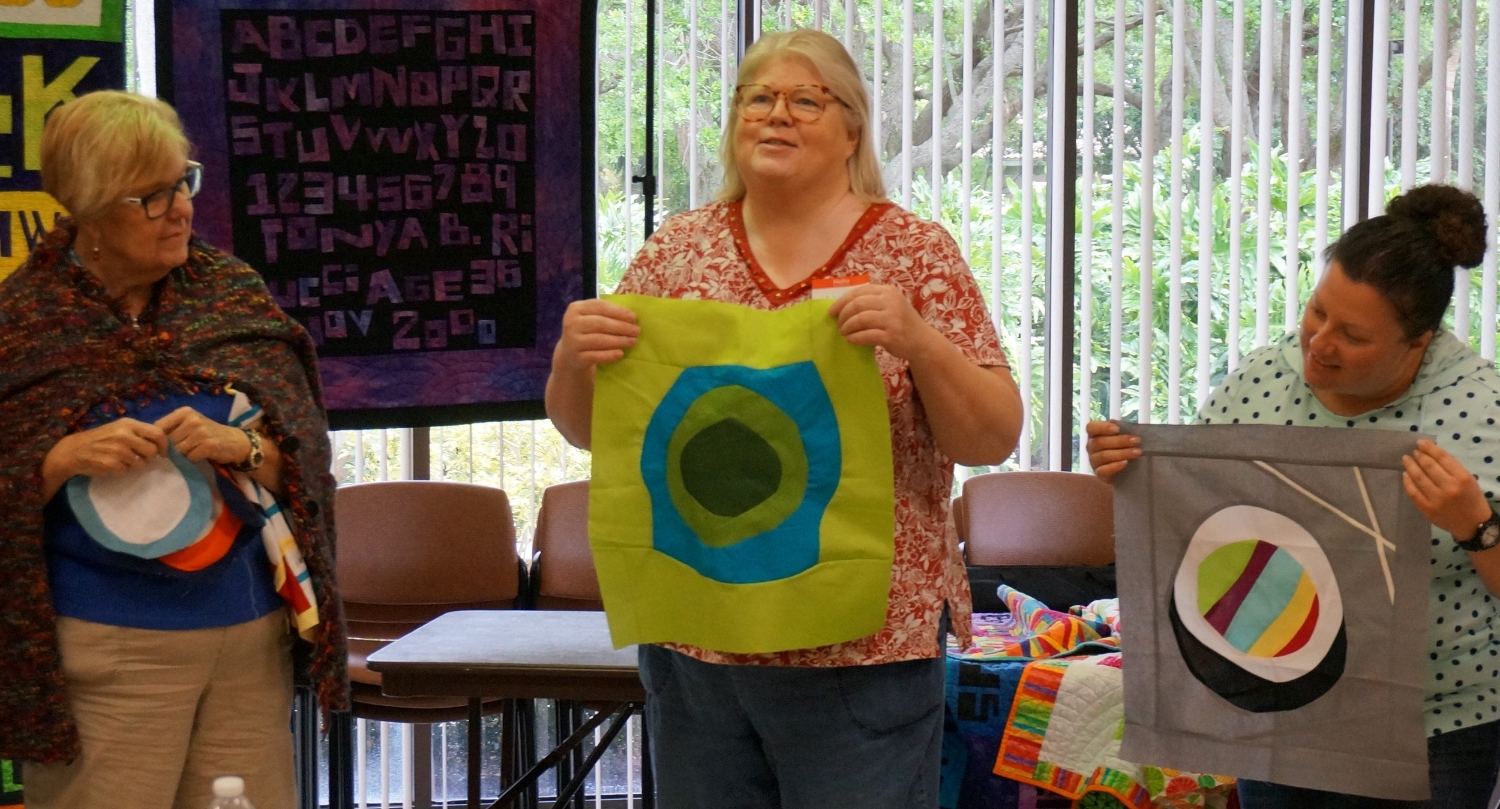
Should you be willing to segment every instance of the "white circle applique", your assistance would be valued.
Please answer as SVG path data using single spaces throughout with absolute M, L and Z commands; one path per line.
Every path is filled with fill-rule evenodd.
M 1258 677 L 1278 683 L 1294 680 L 1313 670 L 1325 658 L 1343 622 L 1342 603 L 1332 569 L 1318 542 L 1302 525 L 1280 513 L 1254 506 L 1239 505 L 1220 510 L 1203 522 L 1193 536 L 1177 574 L 1173 594 L 1185 628 L 1210 649 Z
M 94 478 L 80 476 L 70 479 L 66 488 L 69 505 L 80 524 L 90 537 L 108 549 L 146 559 L 156 559 L 183 549 L 199 539 L 213 522 L 215 500 L 210 468 L 208 475 L 170 446 L 167 453 L 153 458 L 141 468 L 125 473 Z

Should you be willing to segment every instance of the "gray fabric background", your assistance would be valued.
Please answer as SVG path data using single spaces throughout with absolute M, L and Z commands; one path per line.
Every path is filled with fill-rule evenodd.
M 1121 757 L 1146 764 L 1382 798 L 1421 799 L 1428 796 L 1423 700 L 1426 609 L 1430 574 L 1430 525 L 1401 490 L 1401 460 L 1422 434 L 1273 426 L 1147 426 L 1121 423 L 1122 432 L 1141 435 L 1144 453 L 1115 478 L 1115 523 L 1124 656 L 1125 729 Z M 1275 510 L 1302 524 L 1320 543 L 1338 580 L 1349 648 L 1344 677 L 1328 692 L 1303 708 L 1277 713 L 1254 713 L 1235 707 L 1199 682 L 1184 665 L 1167 614 L 1178 566 L 1197 527 L 1214 512 L 1237 503 Z M 1395 585 L 1395 605 L 1390 602 L 1373 539 L 1255 465 L 1261 459 L 1361 523 L 1369 522 L 1351 467 L 1360 467 L 1383 533 L 1398 549 L 1387 554 Z

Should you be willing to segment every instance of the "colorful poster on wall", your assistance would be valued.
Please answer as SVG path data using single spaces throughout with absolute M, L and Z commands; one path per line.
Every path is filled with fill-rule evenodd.
M 1115 521 L 1122 622 L 1125 626 L 1125 727 L 1121 756 L 1129 760 L 1342 793 L 1405 800 L 1424 800 L 1429 792 L 1423 705 L 1431 527 L 1402 491 L 1402 459 L 1422 436 L 1415 433 L 1269 426 L 1123 426 L 1123 432 L 1141 435 L 1144 454 L 1115 479 Z
M 828 645 L 873 634 L 884 625 L 894 553 L 894 494 L 889 421 L 884 386 L 871 348 L 850 345 L 828 313 L 830 301 L 813 301 L 773 312 L 722 303 L 626 295 L 607 298 L 636 312 L 643 335 L 622 361 L 598 367 L 593 410 L 589 534 L 614 644 L 677 642 L 725 652 L 770 652 Z
M 88 91 L 119 88 L 124 87 L 123 0 L 8 0 L 0 3 L 0 280 L 7 276 L 24 262 L 34 244 L 64 211 L 53 198 L 40 190 L 40 138 L 45 117 L 52 108 Z
M 207 240 L 232 251 L 262 273 L 279 305 L 308 328 L 320 353 L 324 389 L 333 427 L 416 426 L 541 416 L 544 386 L 565 306 L 594 290 L 593 2 L 542 2 L 538 0 L 175 0 L 158 5 L 158 78 L 161 95 L 178 106 L 205 168 L 205 186 L 196 203 L 196 229 Z

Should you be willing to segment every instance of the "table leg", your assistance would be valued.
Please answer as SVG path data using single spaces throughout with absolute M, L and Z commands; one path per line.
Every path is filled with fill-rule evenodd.
M 299 688 L 294 691 L 294 707 L 291 718 L 294 744 L 295 774 L 300 809 L 313 809 L 317 806 L 319 737 L 318 730 L 318 708 L 316 698 L 309 689 Z
M 580 798 L 584 792 L 583 788 L 597 763 L 621 729 L 625 727 L 634 707 L 628 704 L 619 707 L 616 711 L 600 711 L 594 720 L 613 713 L 614 720 L 579 767 L 573 780 L 564 786 L 560 782 L 558 798 L 552 809 L 563 809 L 573 799 Z
M 641 718 L 641 754 L 642 768 L 641 772 L 642 794 L 642 809 L 655 809 L 655 795 L 654 768 L 651 753 L 650 737 L 644 704 L 638 704 L 637 708 Z
M 471 698 L 469 702 L 468 733 L 468 806 L 472 809 L 481 809 L 482 707 L 482 701 L 478 698 Z
M 329 809 L 354 809 L 355 780 L 354 743 L 356 720 L 350 711 L 330 714 L 328 736 L 329 787 Z
M 412 809 L 433 809 L 432 790 L 432 733 L 433 725 L 424 723 L 409 725 L 412 736 L 412 752 L 413 760 L 411 765 L 413 802 Z
M 584 767 L 585 756 L 582 743 L 572 753 L 569 765 L 569 771 L 572 778 L 582 784 L 588 775 L 588 768 Z M 582 703 L 572 703 L 571 725 L 576 726 L 585 720 L 585 709 Z M 571 809 L 586 809 L 585 796 L 584 791 L 580 789 L 571 802 Z M 563 809 L 564 804 L 560 801 L 555 804 L 556 809 Z M 557 785 L 560 791 L 563 786 L 563 782 L 560 778 Z
M 562 700 L 556 700 L 554 706 L 554 721 L 557 739 L 561 741 L 570 737 L 577 730 L 578 722 L 573 710 L 575 702 Z M 555 774 L 555 788 L 559 789 L 572 778 L 572 758 L 570 747 L 568 755 L 563 757 L 557 764 Z
M 598 713 L 571 734 L 501 794 L 499 798 L 490 805 L 490 809 L 506 809 L 513 806 L 520 793 L 534 786 L 541 774 L 555 767 L 568 758 L 604 721 L 612 716 L 618 718 L 628 710 L 628 706 L 620 705 Z M 560 786 L 568 782 L 560 781 Z
M 518 754 L 520 761 L 517 773 L 527 773 L 535 766 L 537 757 L 536 712 L 534 700 L 518 700 L 519 716 Z M 524 790 L 522 806 L 526 809 L 537 809 L 539 800 L 538 790 L 535 783 Z
M 500 788 L 502 792 L 513 783 L 518 774 L 517 767 L 517 744 L 518 726 L 517 704 L 515 700 L 507 700 L 503 708 L 501 734 L 501 749 Z

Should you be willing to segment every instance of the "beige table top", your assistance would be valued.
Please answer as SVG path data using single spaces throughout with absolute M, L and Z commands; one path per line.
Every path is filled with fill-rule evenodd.
M 382 690 L 390 696 L 446 696 L 597 701 L 640 701 L 646 696 L 638 678 L 636 646 L 613 649 L 604 613 L 589 611 L 484 610 L 448 612 L 369 656 L 368 668 L 382 675 Z

